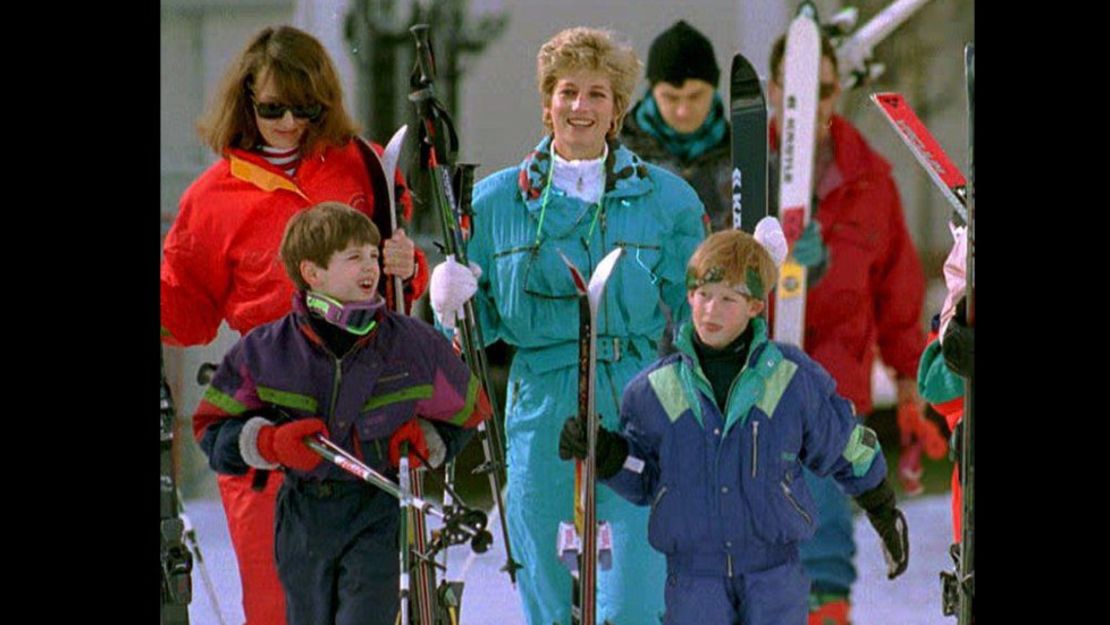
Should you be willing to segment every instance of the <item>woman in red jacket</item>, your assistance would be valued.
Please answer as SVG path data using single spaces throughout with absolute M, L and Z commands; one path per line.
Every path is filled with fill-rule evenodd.
M 201 121 L 201 133 L 207 144 L 222 158 L 196 179 L 181 197 L 178 215 L 166 238 L 161 269 L 161 318 L 163 342 L 179 346 L 205 345 L 215 338 L 221 321 L 243 334 L 290 311 L 295 288 L 286 276 L 277 254 L 284 227 L 291 216 L 322 201 L 340 201 L 364 212 L 387 233 L 388 209 L 376 198 L 356 136 L 358 127 L 344 109 L 342 91 L 334 66 L 321 44 L 307 33 L 285 26 L 261 30 L 250 42 L 227 73 L 216 101 Z M 275 498 L 282 476 L 253 470 L 241 476 L 219 475 L 218 482 L 240 571 L 246 625 L 285 625 L 284 595 L 277 577 L 273 554 Z M 407 303 L 424 292 L 428 275 L 425 257 L 399 227 L 382 246 L 383 273 L 403 277 Z M 411 217 L 411 199 L 398 173 L 398 203 L 406 220 Z

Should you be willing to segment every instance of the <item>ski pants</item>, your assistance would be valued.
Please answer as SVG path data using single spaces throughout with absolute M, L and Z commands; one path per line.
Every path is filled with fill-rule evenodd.
M 288 477 L 278 496 L 275 537 L 277 571 L 285 590 L 288 624 L 293 625 L 393 625 L 399 608 L 398 504 L 396 499 L 364 482 L 342 480 L 311 481 Z
M 803 473 L 807 487 L 812 495 L 818 511 L 817 525 L 814 536 L 800 544 L 800 555 L 805 572 L 811 580 L 815 592 L 849 595 L 857 574 L 853 561 L 856 550 L 851 509 L 849 499 L 831 476 L 820 478 L 805 469 Z
M 578 368 L 570 365 L 543 371 L 543 361 L 520 349 L 514 359 L 510 373 L 506 412 L 507 462 L 507 521 L 514 558 L 523 566 L 518 573 L 518 587 L 528 625 L 570 625 L 572 577 L 557 555 L 557 531 L 560 521 L 573 522 L 574 463 L 558 459 L 558 438 L 565 419 L 577 413 Z M 605 487 L 597 487 L 597 519 L 610 523 L 613 537 L 612 570 L 598 572 L 597 612 L 599 621 L 607 620 L 614 625 L 656 625 L 662 614 L 665 559 L 647 543 L 648 507 L 636 507 Z M 612 350 L 599 349 L 595 401 L 603 425 L 610 430 L 617 429 L 620 396 L 626 383 L 640 370 L 647 366 L 655 353 L 642 356 L 628 352 L 614 359 Z
M 783 563 L 757 571 L 735 572 L 731 577 L 723 570 L 714 575 L 705 570 L 694 571 L 689 567 L 678 565 L 677 558 L 669 560 L 665 593 L 666 609 L 663 625 L 805 625 L 807 621 L 809 582 L 798 558 L 795 554 Z
M 218 474 L 217 481 L 228 524 L 229 533 L 237 559 L 242 592 L 242 605 L 247 625 L 285 625 L 285 598 L 274 561 L 274 518 L 276 497 L 284 475 L 277 472 L 270 472 L 264 491 L 256 491 L 251 486 L 256 471 L 252 469 L 245 475 Z

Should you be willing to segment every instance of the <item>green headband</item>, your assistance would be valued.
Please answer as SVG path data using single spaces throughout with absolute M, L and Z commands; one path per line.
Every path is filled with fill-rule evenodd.
M 727 284 L 725 285 L 743 295 L 762 300 L 765 292 L 758 270 L 749 266 L 745 270 L 745 284 Z M 725 271 L 723 267 L 715 266 L 709 269 L 699 278 L 694 276 L 692 271 L 688 273 L 686 283 L 687 290 L 692 290 L 711 283 L 723 283 L 725 278 Z

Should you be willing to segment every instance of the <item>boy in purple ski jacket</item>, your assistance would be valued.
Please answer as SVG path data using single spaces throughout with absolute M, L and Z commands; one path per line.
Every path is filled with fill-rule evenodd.
M 288 625 L 393 624 L 399 606 L 398 507 L 395 499 L 326 462 L 303 443 L 306 437 L 323 434 L 376 470 L 396 479 L 401 441 L 406 441 L 435 467 L 456 454 L 491 409 L 481 385 L 441 335 L 425 322 L 389 311 L 377 291 L 379 232 L 366 215 L 338 202 L 324 202 L 291 218 L 279 249 L 286 271 L 298 288 L 290 314 L 252 330 L 230 349 L 224 358 L 194 416 L 194 430 L 215 471 L 241 475 L 251 467 L 268 470 L 283 469 L 287 475 L 277 496 L 275 554 L 278 575 L 285 590 Z
M 830 375 L 798 348 L 770 341 L 762 311 L 787 248 L 777 221 L 770 216 L 759 223 L 754 237 L 737 229 L 713 234 L 698 247 L 687 266 L 687 297 L 692 309 L 691 322 L 681 327 L 676 338 L 677 353 L 662 358 L 634 378 L 623 391 L 620 432 L 597 431 L 597 475 L 609 487 L 633 503 L 652 507 L 648 530 L 649 542 L 668 559 L 665 624 L 696 623 L 703 625 L 803 625 L 807 621 L 809 584 L 799 560 L 798 543 L 813 534 L 816 509 L 801 474 L 803 465 L 819 475 L 832 475 L 858 501 L 881 538 L 891 580 L 908 565 L 908 535 L 905 519 L 886 480 L 886 465 L 874 432 L 858 423 L 847 400 L 838 395 Z M 565 459 L 586 456 L 586 436 L 577 419 L 570 418 L 561 433 L 558 452 Z

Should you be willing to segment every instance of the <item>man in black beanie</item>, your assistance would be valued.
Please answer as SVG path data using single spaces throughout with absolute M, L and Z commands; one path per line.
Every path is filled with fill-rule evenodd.
M 622 142 L 644 159 L 680 175 L 695 188 L 706 209 L 713 231 L 731 228 L 731 162 L 730 129 L 723 100 L 717 90 L 720 73 L 713 46 L 705 36 L 685 21 L 680 20 L 655 39 L 650 47 L 646 70 L 649 88 L 625 119 L 621 135 Z

